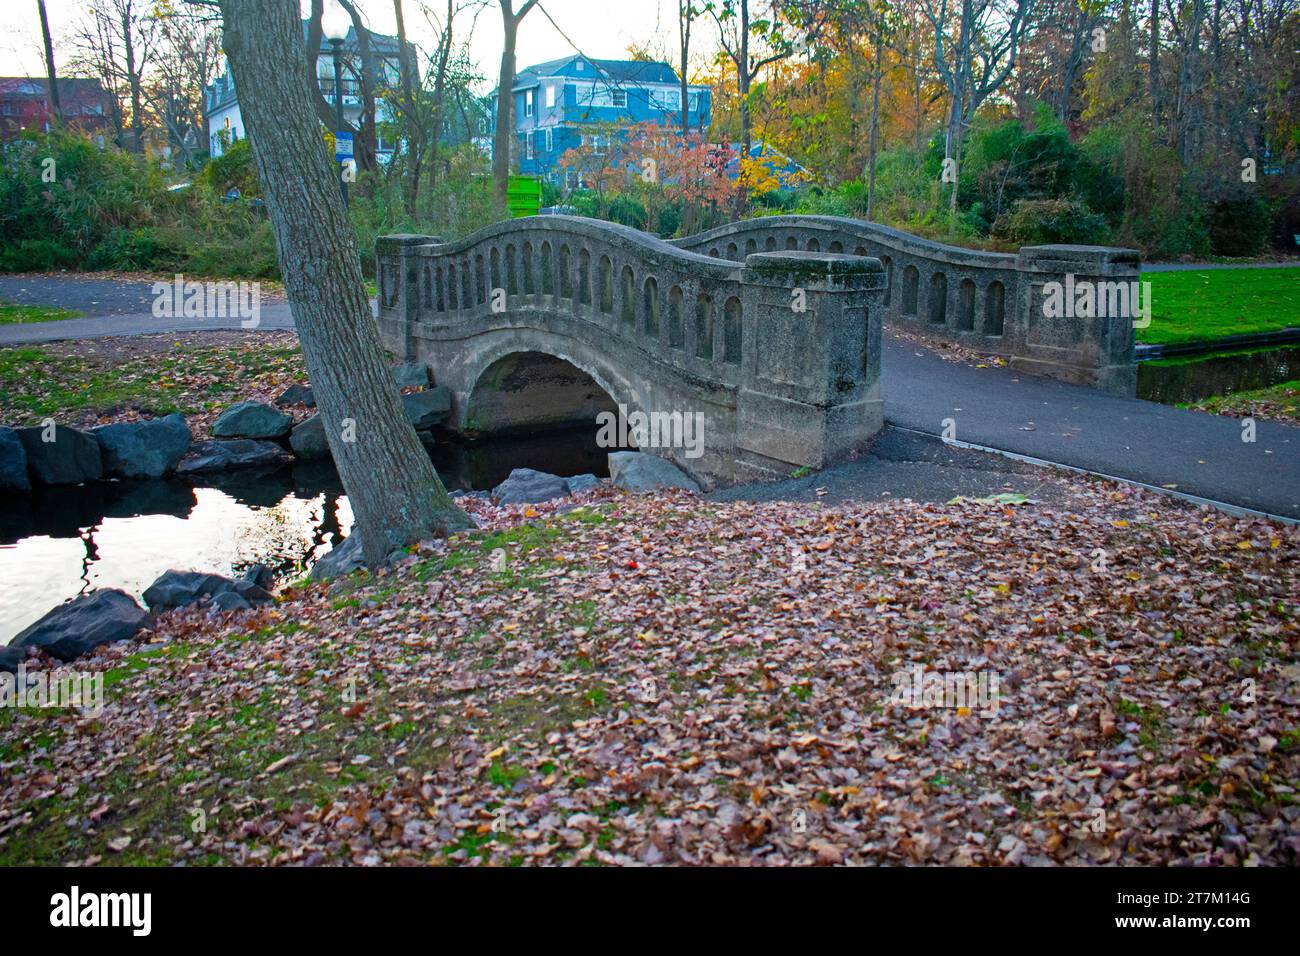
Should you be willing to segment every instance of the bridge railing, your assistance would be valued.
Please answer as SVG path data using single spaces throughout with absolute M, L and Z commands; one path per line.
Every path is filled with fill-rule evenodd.
M 879 392 L 881 271 L 876 260 L 805 251 L 756 254 L 743 263 L 700 254 L 623 226 L 579 217 L 545 216 L 500 222 L 453 243 L 426 236 L 386 236 L 377 243 L 379 323 L 386 345 L 406 358 L 428 361 L 463 401 L 474 384 L 474 342 L 510 334 L 518 344 L 553 334 L 599 363 L 633 370 L 655 402 L 704 396 L 727 422 L 729 479 L 760 473 L 787 473 L 790 466 L 819 466 L 857 446 L 879 428 L 883 419 Z
M 1084 316 L 1052 308 L 1054 293 L 1094 286 L 1095 301 L 1107 302 L 1107 293 L 1122 282 L 1127 303 L 1130 284 L 1137 281 L 1140 261 L 1136 250 L 1068 245 L 1024 247 L 1015 255 L 970 250 L 938 243 L 872 223 L 840 217 L 795 215 L 753 218 L 673 241 L 680 248 L 738 261 L 755 252 L 783 250 L 842 253 L 880 258 L 885 274 L 884 320 L 887 328 L 902 328 L 1007 358 L 1013 367 L 1126 395 L 1134 394 L 1136 378 L 1133 350 L 1133 309 L 1124 314 Z

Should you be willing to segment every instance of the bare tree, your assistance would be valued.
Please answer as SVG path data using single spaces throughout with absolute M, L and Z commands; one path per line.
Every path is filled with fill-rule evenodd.
M 962 146 L 967 128 L 982 103 L 1006 82 L 1016 64 L 1018 48 L 1029 27 L 1035 0 L 922 0 L 924 11 L 935 32 L 934 64 L 950 96 L 950 108 L 945 130 L 945 176 L 952 184 L 949 206 L 950 217 L 956 215 Z M 949 41 L 952 33 L 956 35 L 956 43 Z
M 37 0 L 41 25 L 47 72 L 48 94 L 53 121 L 56 126 L 62 124 L 62 114 L 57 83 L 57 76 L 53 53 L 53 49 L 46 8 L 44 0 Z
M 276 241 L 278 262 L 331 451 L 356 516 L 356 530 L 367 561 L 380 563 L 394 550 L 432 534 L 447 534 L 472 524 L 448 496 L 403 411 L 399 395 L 384 358 L 363 283 L 356 243 L 314 111 L 297 0 L 218 0 L 224 23 L 225 44 Z
M 138 0 L 89 0 L 85 18 L 74 34 L 74 71 L 99 79 L 111 98 L 110 118 L 114 125 L 119 143 L 136 152 L 143 152 L 144 116 L 144 76 L 152 58 L 154 43 L 154 22 Z M 131 136 L 127 136 L 127 111 Z
M 499 0 L 503 23 L 504 43 L 498 81 L 496 126 L 493 155 L 493 173 L 495 200 L 499 214 L 505 215 L 514 138 L 513 112 L 514 104 L 513 86 L 516 69 L 516 48 L 518 28 L 520 23 L 536 4 L 538 0 L 527 0 L 516 12 L 513 7 L 513 0 Z

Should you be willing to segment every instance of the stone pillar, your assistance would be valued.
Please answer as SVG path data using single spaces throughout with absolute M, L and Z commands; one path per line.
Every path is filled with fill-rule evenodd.
M 1021 248 L 1015 262 L 1020 273 L 1018 300 L 1005 325 L 1012 367 L 1125 396 L 1135 395 L 1134 323 L 1137 312 L 1132 293 L 1139 288 L 1140 257 L 1136 250 L 1091 246 L 1047 245 Z M 1150 306 L 1143 292 L 1142 306 Z M 1086 304 L 1091 294 L 1091 315 Z
M 442 243 L 441 237 L 408 234 L 396 234 L 380 237 L 376 243 L 376 273 L 378 320 L 384 341 L 396 343 L 395 351 L 405 362 L 415 359 L 411 338 L 412 327 L 418 317 L 419 301 L 418 246 Z
M 880 392 L 881 324 L 885 276 L 879 259 L 838 254 L 781 251 L 748 254 L 741 272 L 744 342 L 736 418 L 737 461 L 743 477 L 784 477 L 798 467 L 820 468 L 860 448 L 883 426 L 883 404 Z

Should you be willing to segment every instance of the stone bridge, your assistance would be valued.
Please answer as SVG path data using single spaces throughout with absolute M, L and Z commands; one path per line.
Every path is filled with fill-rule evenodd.
M 1130 320 L 1042 319 L 1042 285 L 1071 271 L 1079 278 L 1136 278 L 1137 255 L 1125 250 L 1062 246 L 1030 247 L 1013 256 L 960 250 L 855 220 L 807 216 L 762 218 L 670 242 L 615 224 L 578 217 L 546 216 L 499 222 L 455 243 L 413 234 L 382 237 L 377 244 L 378 320 L 385 346 L 402 359 L 425 362 L 453 396 L 449 428 L 468 434 L 594 424 L 602 411 L 703 417 L 703 448 L 653 447 L 707 486 L 785 476 L 799 467 L 820 468 L 860 448 L 883 425 L 880 374 L 882 320 L 970 345 L 1031 371 L 1131 394 L 1134 380 Z
M 781 250 L 842 253 L 879 258 L 885 273 L 884 321 L 887 328 L 905 329 L 1006 358 L 1012 367 L 1130 397 L 1137 387 L 1132 314 L 1090 317 L 1064 316 L 1049 319 L 1044 308 L 1044 285 L 1074 276 L 1069 285 L 1137 282 L 1140 266 L 1139 253 L 1131 249 L 1070 245 L 1023 246 L 1016 254 L 982 252 L 945 245 L 872 223 L 831 216 L 774 216 L 741 221 L 672 242 L 680 248 L 738 261 L 755 252 Z

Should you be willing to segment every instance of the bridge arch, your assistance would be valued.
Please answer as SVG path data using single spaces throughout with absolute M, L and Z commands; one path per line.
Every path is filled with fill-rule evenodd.
M 870 258 L 795 251 L 753 252 L 741 263 L 692 252 L 627 227 L 577 217 L 546 216 L 500 222 L 453 243 L 422 236 L 384 236 L 377 245 L 379 328 L 386 347 L 407 360 L 423 361 L 452 395 L 451 428 L 470 431 L 592 414 L 606 407 L 598 396 L 577 398 L 590 381 L 614 404 L 649 415 L 703 415 L 705 441 L 688 460 L 683 449 L 653 449 L 681 465 L 705 486 L 784 475 L 801 466 L 820 467 L 859 448 L 884 422 L 878 379 L 880 302 L 884 284 L 880 263 Z M 742 236 L 736 249 L 758 247 Z

